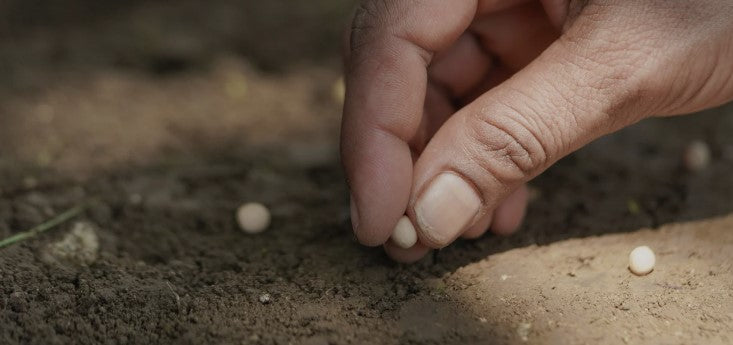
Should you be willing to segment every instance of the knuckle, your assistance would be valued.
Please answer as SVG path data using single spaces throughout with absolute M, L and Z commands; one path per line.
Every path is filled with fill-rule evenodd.
M 498 180 L 505 182 L 520 182 L 539 173 L 545 166 L 547 162 L 548 153 L 539 136 L 525 124 L 515 119 L 524 118 L 519 110 L 507 105 L 503 105 L 503 114 L 499 116 L 493 110 L 491 115 L 480 113 L 467 117 L 468 139 L 464 149 L 476 165 Z
M 654 86 L 648 72 L 650 63 L 654 60 L 653 54 L 647 49 L 645 44 L 639 44 L 634 41 L 640 38 L 626 38 L 627 34 L 620 32 L 615 35 L 591 35 L 587 34 L 565 35 L 558 41 L 567 53 L 562 60 L 569 74 L 573 75 L 558 93 L 564 97 L 565 104 L 572 108 L 571 114 L 598 114 L 600 123 L 609 128 L 620 128 L 642 118 L 648 111 L 638 108 L 643 98 L 649 104 Z
M 659 93 L 669 81 L 659 77 L 667 75 L 670 64 L 663 62 L 676 45 L 669 43 L 686 35 L 685 22 L 691 20 L 688 16 L 683 20 L 668 11 L 667 7 L 654 2 L 620 2 L 609 0 L 595 0 L 587 1 L 577 0 L 578 7 L 582 10 L 559 41 L 560 45 L 573 54 L 568 57 L 567 62 L 586 72 L 579 90 L 589 96 L 604 100 L 606 104 L 594 104 L 606 109 L 613 126 L 622 126 L 636 121 L 657 111 L 664 104 L 664 98 Z

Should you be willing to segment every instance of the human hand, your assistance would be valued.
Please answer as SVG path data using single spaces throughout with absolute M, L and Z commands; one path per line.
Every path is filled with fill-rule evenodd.
M 446 246 L 460 236 L 478 237 L 489 227 L 503 235 L 516 230 L 523 216 L 527 198 L 524 184 L 561 158 L 593 140 L 653 115 L 679 115 L 722 104 L 733 98 L 733 2 L 706 0 L 663 1 L 475 0 L 369 0 L 363 2 L 355 17 L 346 54 L 346 96 L 342 129 L 342 159 L 352 192 L 352 220 L 357 238 L 365 245 L 384 245 L 388 255 L 401 262 L 416 261 L 431 249 Z M 388 241 L 398 221 L 406 213 L 418 232 L 419 243 L 405 250 Z

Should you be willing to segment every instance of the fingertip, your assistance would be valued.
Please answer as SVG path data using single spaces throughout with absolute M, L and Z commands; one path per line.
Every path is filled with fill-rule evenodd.
M 362 228 L 363 229 L 355 230 L 354 234 L 358 242 L 363 245 L 369 247 L 376 247 L 381 245 L 385 243 L 387 239 L 383 239 L 378 233 L 366 231 Z
M 344 167 L 347 174 L 351 190 L 351 217 L 355 235 L 359 242 L 367 246 L 378 246 L 384 244 L 392 234 L 401 216 L 403 216 L 408 203 L 412 170 L 412 162 L 411 153 L 407 144 L 392 136 L 372 132 L 370 135 L 360 137 L 357 145 L 347 146 L 343 157 Z
M 359 224 L 359 214 L 357 206 L 353 196 L 353 194 L 350 198 L 350 214 L 353 231 L 358 234 Z
M 522 185 L 508 196 L 497 208 L 494 213 L 494 219 L 491 227 L 492 231 L 498 235 L 508 236 L 515 232 L 521 224 L 525 215 L 528 202 L 529 193 L 526 185 Z
M 418 261 L 432 250 L 420 243 L 415 244 L 412 248 L 404 249 L 390 242 L 384 243 L 384 248 L 387 255 L 396 262 L 408 264 L 413 263 Z
M 375 247 L 382 245 L 388 240 L 390 234 L 383 231 L 379 228 L 375 228 L 374 224 L 370 224 L 367 222 L 366 226 L 362 226 L 358 205 L 352 193 L 350 200 L 350 208 L 352 228 L 357 241 L 364 246 Z

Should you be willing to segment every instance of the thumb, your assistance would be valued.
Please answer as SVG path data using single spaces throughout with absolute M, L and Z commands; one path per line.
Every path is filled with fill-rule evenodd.
M 494 210 L 504 198 L 523 183 L 536 176 L 559 159 L 594 139 L 637 121 L 649 114 L 637 101 L 642 90 L 645 60 L 642 50 L 629 46 L 621 30 L 601 26 L 604 22 L 596 16 L 588 20 L 579 17 L 562 37 L 555 42 L 534 61 L 507 81 L 484 94 L 450 118 L 433 137 L 415 164 L 413 185 L 408 214 L 415 224 L 422 244 L 437 248 L 449 244 L 480 219 Z

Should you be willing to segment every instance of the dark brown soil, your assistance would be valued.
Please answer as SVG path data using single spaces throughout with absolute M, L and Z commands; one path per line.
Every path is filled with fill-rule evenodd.
M 79 218 L 95 225 L 101 246 L 96 261 L 89 266 L 44 261 L 48 243 L 57 242 L 71 230 L 73 221 L 37 238 L 0 250 L 0 343 L 5 344 L 241 344 L 448 344 L 590 344 L 728 344 L 733 342 L 733 208 L 733 106 L 689 117 L 647 121 L 597 142 L 560 162 L 531 184 L 538 191 L 521 232 L 510 238 L 487 236 L 475 241 L 461 241 L 410 266 L 391 263 L 379 248 L 360 247 L 351 235 L 346 187 L 336 157 L 340 101 L 331 94 L 339 76 L 337 52 L 338 29 L 350 6 L 324 0 L 305 6 L 277 0 L 268 6 L 215 0 L 208 11 L 230 17 L 231 27 L 215 29 L 202 23 L 221 21 L 194 2 L 134 2 L 88 20 L 75 9 L 46 9 L 41 21 L 12 24 L 0 51 L 9 52 L 12 42 L 23 42 L 4 58 L 8 67 L 0 92 L 0 238 L 29 228 L 90 197 L 99 199 Z M 181 51 L 156 43 L 128 51 L 135 40 L 110 41 L 113 32 L 131 32 L 142 22 L 167 44 L 175 37 L 203 36 L 204 47 Z M 245 201 L 260 201 L 271 207 L 272 227 L 261 235 L 246 235 L 235 226 L 234 210 Z M 708 142 L 714 155 L 710 167 L 696 174 L 685 171 L 679 162 L 685 145 L 696 138 Z M 658 265 L 650 275 L 636 278 L 626 268 L 628 254 L 636 245 L 649 245 L 657 252 Z M 164 71 L 150 67 L 167 54 Z

